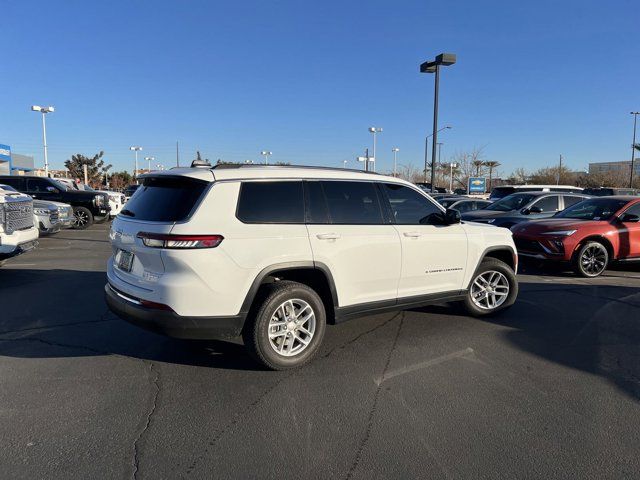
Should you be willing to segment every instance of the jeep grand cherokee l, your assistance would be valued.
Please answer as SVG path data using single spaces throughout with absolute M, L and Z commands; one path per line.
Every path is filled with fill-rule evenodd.
M 492 314 L 512 305 L 517 295 L 517 254 L 509 229 L 460 223 L 459 212 L 442 208 L 418 187 L 396 178 L 342 169 L 262 166 L 177 168 L 141 176 L 142 184 L 113 223 L 109 234 L 114 252 L 107 265 L 106 302 L 122 318 L 140 326 L 175 337 L 208 339 L 241 336 L 252 355 L 270 369 L 287 369 L 309 362 L 320 346 L 327 323 L 340 322 L 357 316 L 460 300 L 472 315 Z

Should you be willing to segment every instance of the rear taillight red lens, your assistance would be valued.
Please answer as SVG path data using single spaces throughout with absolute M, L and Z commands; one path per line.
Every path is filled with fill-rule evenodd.
M 167 305 L 147 300 L 140 299 L 139 301 L 142 306 L 152 309 L 168 311 L 173 312 L 173 309 Z
M 145 246 L 154 248 L 177 249 L 186 249 L 215 248 L 225 239 L 222 235 L 191 235 L 169 234 L 163 234 L 144 232 L 140 232 L 136 235 L 141 240 Z

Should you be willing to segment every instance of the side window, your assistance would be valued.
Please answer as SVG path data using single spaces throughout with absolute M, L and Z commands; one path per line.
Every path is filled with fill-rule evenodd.
M 554 212 L 558 210 L 558 196 L 551 196 L 545 197 L 535 202 L 532 206 L 540 208 L 542 212 Z
M 567 208 L 585 199 L 584 197 L 572 196 L 563 196 L 564 202 L 564 207 Z
M 35 178 L 28 178 L 27 181 L 27 186 L 26 190 L 29 192 L 45 192 L 48 185 L 46 180 Z
M 383 187 L 387 194 L 390 204 L 393 217 L 396 224 L 413 225 L 434 223 L 436 219 L 435 215 L 441 215 L 442 211 L 431 201 L 411 188 L 402 185 L 385 183 Z
M 302 181 L 256 181 L 254 182 L 243 182 L 241 185 L 236 215 L 238 219 L 245 223 L 267 223 L 300 224 L 304 223 L 304 209 Z
M 640 216 L 640 203 L 636 203 L 627 209 L 622 213 L 627 214 L 637 215 Z
M 23 193 L 26 189 L 25 182 L 26 184 L 25 179 L 17 177 L 9 177 L 1 180 L 0 179 L 0 183 L 3 183 L 8 185 L 11 186 L 17 190 Z
M 323 190 L 322 185 L 319 181 L 305 181 L 304 184 L 305 188 L 306 210 L 306 222 L 310 224 L 326 224 L 330 223 L 327 205 Z
M 459 203 L 455 206 L 455 210 L 456 209 L 461 213 L 467 212 L 471 210 L 475 202 L 465 201 Z
M 382 213 L 374 183 L 368 182 L 330 181 L 321 181 L 325 196 L 330 217 L 331 223 L 338 224 L 384 224 Z

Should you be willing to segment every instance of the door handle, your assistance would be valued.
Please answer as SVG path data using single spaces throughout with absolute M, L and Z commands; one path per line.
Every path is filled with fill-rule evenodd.
M 342 237 L 338 234 L 334 233 L 325 233 L 323 234 L 317 234 L 316 237 L 321 240 L 335 240 L 340 238 Z
M 408 232 L 403 232 L 403 234 L 405 237 L 416 238 L 420 237 L 422 235 L 420 232 L 410 231 Z

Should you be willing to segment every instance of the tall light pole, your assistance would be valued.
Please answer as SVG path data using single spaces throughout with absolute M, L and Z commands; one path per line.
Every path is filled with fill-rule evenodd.
M 374 173 L 376 170 L 375 163 L 377 162 L 376 153 L 376 137 L 377 133 L 381 133 L 383 130 L 383 128 L 377 127 L 369 127 L 368 131 L 372 133 L 373 135 L 373 169 Z
M 346 170 L 347 166 L 348 160 L 343 160 L 343 168 L 345 168 Z
M 441 151 L 443 143 L 442 142 L 438 142 L 437 144 L 438 148 L 438 157 L 437 162 L 438 164 L 441 163 Z
M 633 183 L 634 167 L 635 157 L 636 135 L 637 117 L 640 113 L 640 112 L 636 111 L 637 112 L 630 112 L 634 117 L 633 139 L 632 144 L 631 170 L 629 188 L 633 188 Z
M 431 136 L 433 136 L 433 133 L 428 135 L 425 138 L 425 150 L 424 171 L 424 182 L 427 183 L 427 179 L 428 157 L 428 141 Z M 453 128 L 450 126 L 446 126 L 441 128 L 435 133 L 438 133 L 443 130 Z
M 151 172 L 151 161 L 154 161 L 155 159 L 155 157 L 151 156 L 149 157 L 145 157 L 145 161 L 146 159 L 148 162 L 148 172 Z
M 165 167 L 164 166 L 163 164 L 157 164 L 156 167 L 158 170 L 163 171 Z
M 450 188 L 449 190 L 452 194 L 453 192 L 453 170 L 458 167 L 458 164 L 456 163 L 451 163 L 449 164 L 450 168 Z
M 130 149 L 131 150 L 135 152 L 135 156 L 134 173 L 134 178 L 137 182 L 138 161 L 138 152 L 142 150 L 142 146 L 131 146 Z
M 48 156 L 46 134 L 46 124 L 45 117 L 47 113 L 53 113 L 55 110 L 53 106 L 43 107 L 36 105 L 30 107 L 32 111 L 40 112 L 42 115 L 43 139 L 44 156 L 44 160 L 45 176 L 49 177 L 48 176 L 49 167 L 48 162 Z
M 394 156 L 394 165 L 393 176 L 396 177 L 397 175 L 397 153 L 398 153 L 400 149 L 396 147 L 392 148 L 392 150 Z
M 273 154 L 272 153 L 271 151 L 261 151 L 261 156 L 262 154 L 265 158 L 265 165 L 268 165 L 268 157 Z
M 434 104 L 433 136 L 432 155 L 431 187 L 433 193 L 435 178 L 435 162 L 438 126 L 438 112 L 439 90 L 439 81 L 440 67 L 452 65 L 456 62 L 456 54 L 443 53 L 435 57 L 435 61 L 429 61 L 425 62 L 420 65 L 420 73 L 435 73 Z

